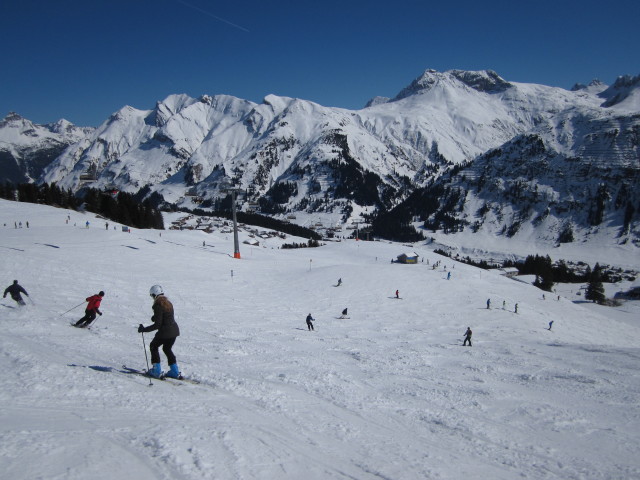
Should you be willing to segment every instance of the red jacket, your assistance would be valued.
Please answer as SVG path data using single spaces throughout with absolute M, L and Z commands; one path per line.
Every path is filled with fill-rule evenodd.
M 87 298 L 86 299 L 87 302 L 89 302 L 87 306 L 86 310 L 97 310 L 100 306 L 102 298 L 100 295 L 94 295 Z

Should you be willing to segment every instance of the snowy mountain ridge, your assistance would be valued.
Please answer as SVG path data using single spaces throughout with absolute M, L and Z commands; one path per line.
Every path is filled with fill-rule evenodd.
M 92 133 L 93 129 L 78 127 L 63 119 L 54 123 L 42 125 L 35 124 L 14 112 L 10 112 L 4 119 L 0 120 L 0 164 L 2 168 L 1 181 L 24 182 L 37 181 L 43 173 L 43 169 L 59 156 L 66 147 L 79 141 Z
M 560 88 L 506 81 L 493 71 L 427 70 L 390 100 L 379 96 L 357 111 L 326 107 L 305 100 L 269 95 L 259 104 L 226 95 L 204 96 L 197 99 L 184 95 L 170 95 L 151 110 L 140 110 L 127 106 L 70 145 L 49 164 L 37 181 L 52 182 L 75 190 L 85 186 L 161 193 L 166 201 L 183 206 L 212 206 L 233 185 L 245 192 L 243 208 L 281 216 L 302 212 L 333 222 L 350 222 L 363 210 L 387 210 L 399 204 L 415 190 L 432 184 L 454 165 L 466 165 L 489 153 L 497 160 L 496 151 L 523 135 L 537 135 L 551 148 L 578 163 L 625 163 L 634 176 L 638 170 L 638 143 L 630 133 L 623 149 L 590 148 L 588 158 L 582 158 L 589 139 L 604 132 L 589 130 L 606 125 L 623 125 L 634 133 L 640 111 L 638 77 L 622 76 L 610 87 L 598 81 L 569 91 Z M 495 173 L 508 178 L 511 172 L 508 161 Z M 507 199 L 494 200 L 506 205 Z

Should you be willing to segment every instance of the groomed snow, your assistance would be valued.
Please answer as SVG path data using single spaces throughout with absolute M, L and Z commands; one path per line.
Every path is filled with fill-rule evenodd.
M 262 239 L 260 248 L 241 246 L 242 260 L 232 259 L 233 235 L 192 231 L 114 230 L 92 215 L 48 207 L 0 200 L 0 268 L 4 289 L 15 277 L 27 289 L 33 302 L 20 309 L 7 297 L 0 302 L 0 366 L 4 375 L 0 392 L 0 471 L 5 479 L 324 479 L 628 479 L 640 477 L 640 398 L 638 309 L 630 302 L 618 310 L 549 296 L 530 285 L 456 263 L 418 244 L 410 248 L 424 257 L 418 265 L 391 264 L 391 260 L 410 247 L 384 242 L 344 241 L 313 249 L 281 250 L 278 245 L 300 239 Z M 136 326 L 151 323 L 150 286 L 160 282 L 174 306 L 182 334 L 174 347 L 182 373 L 203 383 L 178 385 L 117 373 L 122 365 L 145 368 L 142 340 Z M 103 289 L 107 294 L 91 331 L 68 327 L 83 314 L 84 298 Z M 474 329 L 473 348 L 460 346 L 466 327 Z M 316 319 L 314 332 L 307 331 L 304 319 L 309 312 Z M 14 229 L 14 221 L 30 222 L 30 228 Z M 348 308 L 350 319 L 338 319 L 343 308 Z M 402 299 L 393 298 L 397 288 Z

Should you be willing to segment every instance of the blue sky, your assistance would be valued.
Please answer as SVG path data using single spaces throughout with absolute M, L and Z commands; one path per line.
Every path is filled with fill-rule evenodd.
M 124 105 L 147 110 L 172 93 L 185 93 L 192 96 L 226 94 L 260 103 L 267 93 L 302 98 L 328 106 L 358 109 L 376 95 L 392 97 L 429 67 L 443 72 L 453 68 L 470 70 L 493 69 L 508 81 L 553 85 L 569 89 L 576 82 L 587 83 L 596 77 L 611 85 L 620 74 L 640 75 L 640 2 L 633 0 L 605 2 L 563 0 L 515 1 L 380 1 L 374 0 L 272 1 L 236 0 L 223 2 L 208 0 L 5 0 L 0 3 L 0 118 L 12 110 L 39 124 L 64 118 L 80 126 L 97 126 Z

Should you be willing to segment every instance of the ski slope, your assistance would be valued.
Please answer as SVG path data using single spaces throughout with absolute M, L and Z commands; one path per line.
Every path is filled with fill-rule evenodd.
M 638 305 L 630 302 L 616 309 L 572 301 L 579 297 L 546 297 L 535 287 L 443 258 L 420 245 L 346 241 L 312 249 L 280 250 L 279 245 L 301 239 L 266 239 L 257 247 L 241 246 L 242 260 L 233 259 L 233 235 L 192 231 L 115 230 L 90 214 L 0 200 L 0 268 L 3 290 L 15 277 L 31 295 L 22 309 L 7 297 L 0 302 L 0 366 L 3 376 L 0 398 L 0 477 L 8 479 L 134 479 L 138 480 L 265 479 L 628 479 L 640 477 L 640 397 Z M 117 372 L 123 366 L 145 368 L 145 355 L 137 324 L 149 325 L 152 312 L 149 286 L 159 282 L 174 305 L 181 333 L 174 348 L 181 371 L 202 384 L 172 384 Z M 82 316 L 86 297 L 104 289 L 103 314 L 88 331 L 68 326 Z M 396 255 L 415 250 L 424 261 L 415 265 L 391 264 Z M 473 329 L 473 348 L 460 346 L 466 327 Z M 309 312 L 316 319 L 314 332 L 308 332 L 304 319 Z M 14 229 L 14 221 L 30 222 L 30 228 Z M 348 307 L 350 319 L 336 318 Z

